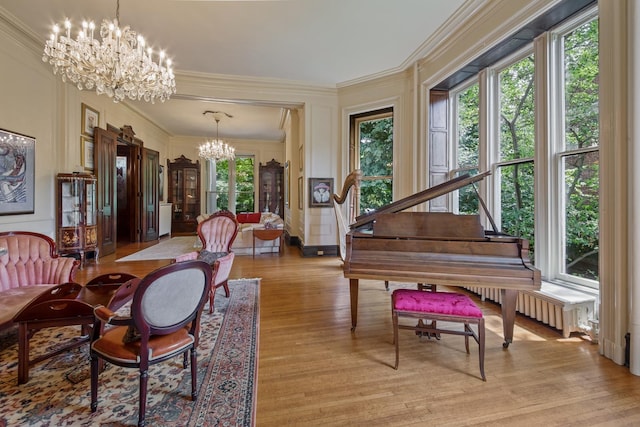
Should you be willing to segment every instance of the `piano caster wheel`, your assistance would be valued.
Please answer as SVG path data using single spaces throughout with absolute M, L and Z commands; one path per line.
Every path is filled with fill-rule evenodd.
M 509 347 L 510 342 L 508 341 L 504 341 L 503 344 L 503 348 L 506 349 Z

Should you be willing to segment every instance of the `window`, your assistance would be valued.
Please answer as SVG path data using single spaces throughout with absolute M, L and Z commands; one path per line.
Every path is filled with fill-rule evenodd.
M 362 213 L 376 209 L 392 202 L 393 166 L 393 109 L 386 109 L 355 116 L 351 116 L 352 144 L 351 156 L 354 169 L 361 169 L 362 175 L 360 197 L 360 204 L 358 212 Z
M 469 174 L 477 174 L 479 170 L 479 86 L 476 78 L 470 86 L 464 86 L 454 93 L 452 105 L 455 110 L 453 117 L 455 121 L 454 129 L 456 129 L 455 159 L 454 175 Z M 457 192 L 457 196 L 454 200 L 454 212 L 461 214 L 479 214 L 479 202 L 474 189 L 469 186 L 461 189 Z
M 530 254 L 533 263 L 534 235 L 534 167 L 533 160 L 535 147 L 534 94 L 534 56 L 530 54 L 497 70 L 495 74 L 498 88 L 497 113 L 492 115 L 493 119 L 498 122 L 498 147 L 493 147 L 498 154 L 493 163 L 495 184 L 494 191 L 497 201 L 493 204 L 495 215 L 494 219 L 499 223 L 503 233 L 528 239 L 532 250 Z
M 562 261 L 555 267 L 558 277 L 589 286 L 596 287 L 599 276 L 598 262 L 599 242 L 599 219 L 598 215 L 599 201 L 599 90 L 598 23 L 597 16 L 587 15 L 575 25 L 560 29 L 552 38 L 559 64 L 557 76 L 558 86 L 562 88 L 554 102 L 564 108 L 558 108 L 558 122 L 563 124 L 556 134 L 556 165 L 558 172 L 558 202 L 564 215 L 559 222 L 561 240 L 560 251 Z
M 482 194 L 502 232 L 528 239 L 532 250 L 532 260 L 542 271 L 545 278 L 594 288 L 598 287 L 599 187 L 598 25 L 597 8 L 591 9 L 546 32 L 536 45 L 536 53 L 549 57 L 547 68 L 535 63 L 533 45 L 484 69 L 476 77 L 450 90 L 453 130 L 452 158 L 455 165 L 452 175 L 489 169 L 494 173 L 485 180 L 486 186 Z M 478 213 L 478 207 L 473 191 L 461 190 L 452 207 L 457 213 Z M 545 78 L 536 79 L 536 73 L 546 73 Z M 536 245 L 545 250 L 535 252 L 535 261 L 533 255 Z M 536 120 L 544 120 L 545 126 L 537 125 Z M 533 218 L 536 213 L 542 218 Z
M 207 192 L 207 212 L 211 212 L 219 210 L 229 210 L 235 213 L 246 212 L 254 212 L 255 208 L 255 162 L 253 156 L 237 156 L 233 161 L 223 160 L 216 162 L 208 162 L 209 172 L 208 186 L 212 190 Z

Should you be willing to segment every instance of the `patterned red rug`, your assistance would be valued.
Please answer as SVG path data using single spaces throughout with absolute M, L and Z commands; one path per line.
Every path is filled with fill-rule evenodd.
M 190 371 L 182 369 L 182 356 L 150 367 L 146 421 L 148 426 L 253 426 L 255 419 L 259 325 L 259 279 L 230 280 L 231 296 L 228 300 L 222 291 L 215 297 L 215 312 L 209 315 L 207 306 L 202 318 L 200 344 L 198 348 L 198 399 L 194 404 L 190 396 Z M 9 331 L 0 336 L 0 426 L 123 426 L 136 425 L 138 416 L 138 371 L 110 365 L 100 374 L 98 410 L 93 415 L 90 411 L 90 389 L 88 349 L 86 345 L 55 357 L 31 367 L 28 383 L 17 386 L 17 332 Z M 38 356 L 38 349 L 52 350 L 61 341 L 79 335 L 78 327 L 44 329 L 31 339 L 31 358 Z

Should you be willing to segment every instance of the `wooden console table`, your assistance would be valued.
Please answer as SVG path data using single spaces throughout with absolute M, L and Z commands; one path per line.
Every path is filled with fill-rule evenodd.
M 260 240 L 269 241 L 279 239 L 279 254 L 281 255 L 283 252 L 283 229 L 271 228 L 273 229 L 253 229 L 253 256 L 255 259 L 256 238 Z

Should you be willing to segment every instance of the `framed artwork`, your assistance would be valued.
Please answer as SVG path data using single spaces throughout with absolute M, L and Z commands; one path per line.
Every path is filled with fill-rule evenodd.
M 302 210 L 303 208 L 303 177 L 298 177 L 298 206 L 299 210 Z
M 94 171 L 94 143 L 92 138 L 84 136 L 81 136 L 81 144 L 82 164 L 85 170 L 90 171 Z
M 286 161 L 284 167 L 285 174 L 284 183 L 284 203 L 286 207 L 289 207 L 290 193 L 290 161 Z
M 331 195 L 333 192 L 333 178 L 309 178 L 309 192 L 310 196 L 309 201 L 309 207 L 332 207 Z
M 35 182 L 35 138 L 6 130 L 0 129 L 0 140 L 2 144 L 2 150 L 0 150 L 0 215 L 34 214 Z
M 94 131 L 94 127 L 99 126 L 99 112 L 93 109 L 86 104 L 82 103 L 82 113 L 81 117 L 82 123 L 81 127 L 82 134 L 93 138 Z

